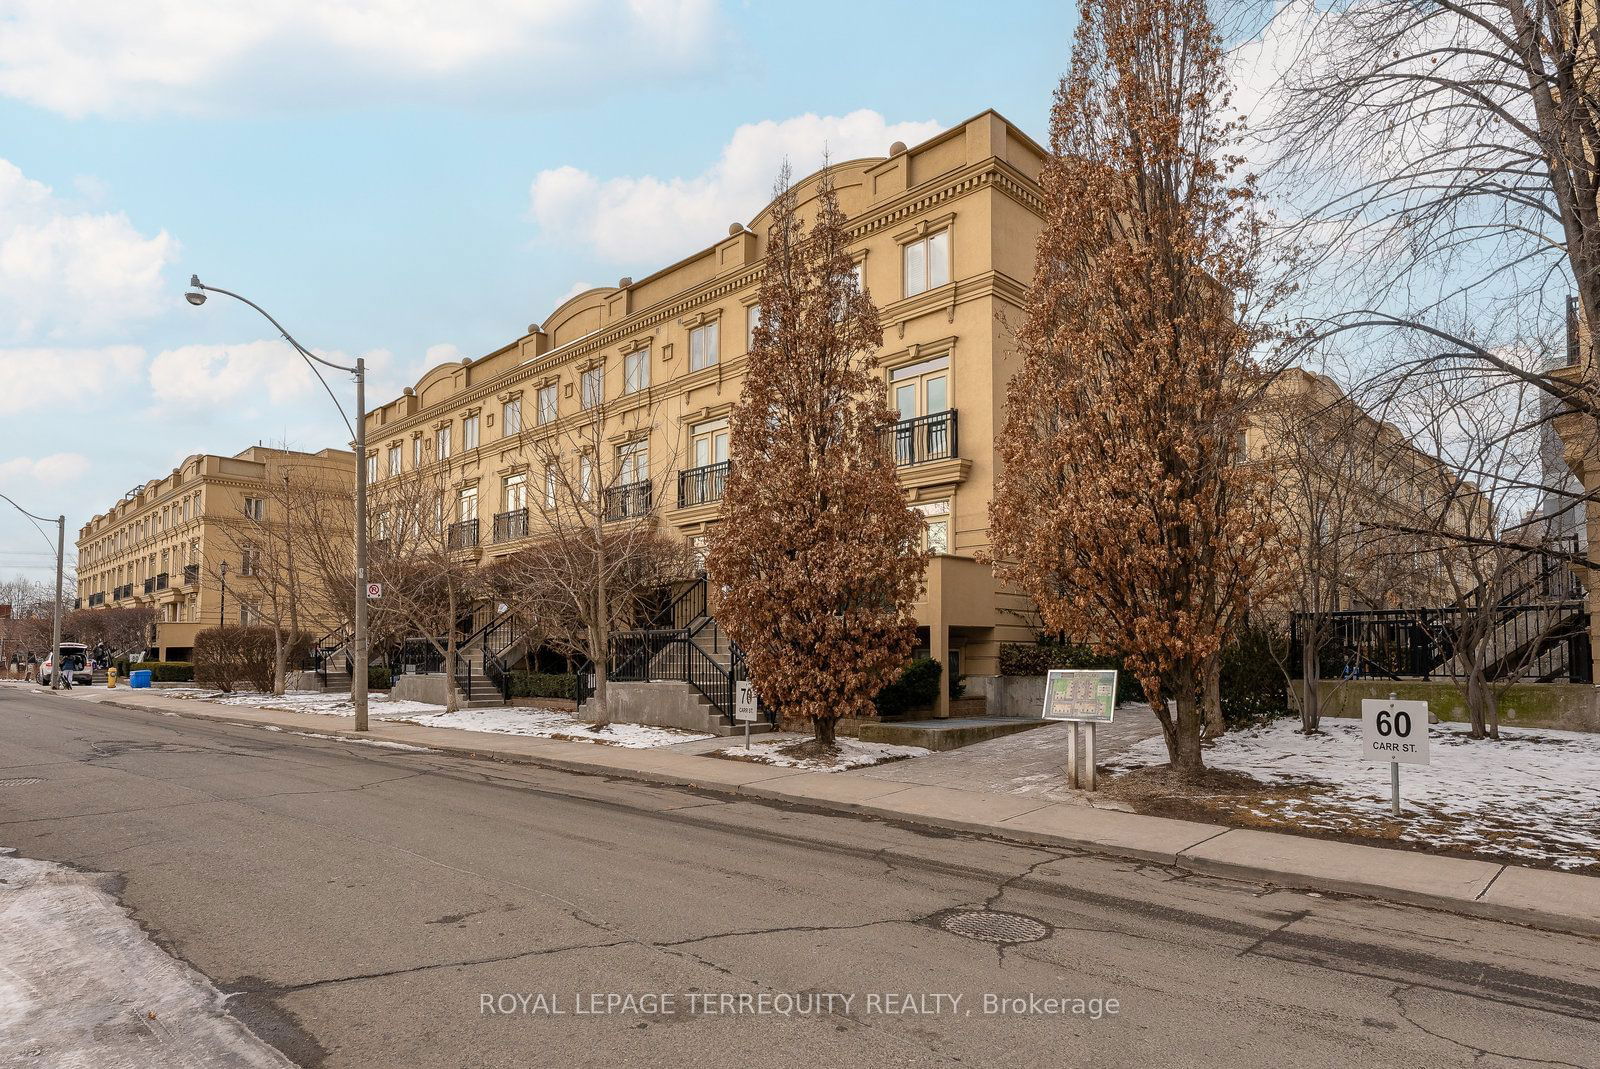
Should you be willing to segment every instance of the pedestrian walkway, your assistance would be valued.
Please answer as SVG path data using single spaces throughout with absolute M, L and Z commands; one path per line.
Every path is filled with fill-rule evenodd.
M 843 774 L 900 782 L 1043 799 L 1074 804 L 1095 804 L 1110 808 L 1123 808 L 1066 786 L 1067 737 L 1072 725 L 1054 723 L 958 749 Z M 1097 758 L 1101 761 L 1161 732 L 1159 723 L 1146 703 L 1127 703 L 1119 707 L 1111 724 L 1097 725 Z
M 369 732 L 353 733 L 346 718 L 169 698 L 154 692 L 77 688 L 59 695 L 58 700 L 94 701 L 139 712 L 238 723 L 414 753 L 428 751 L 631 779 L 997 837 L 1001 839 L 1118 856 L 1274 886 L 1336 891 L 1583 934 L 1600 935 L 1600 878 L 1410 851 L 1394 850 L 1110 810 L 1090 805 L 1083 796 L 1053 798 L 1047 790 L 1032 794 L 893 779 L 882 775 L 894 766 L 857 772 L 821 773 L 672 752 L 503 735 L 375 720 Z M 1137 729 L 1131 722 L 1120 746 L 1130 745 Z M 1019 737 L 1065 730 L 1044 726 Z M 974 771 L 967 783 L 977 784 L 985 777 Z

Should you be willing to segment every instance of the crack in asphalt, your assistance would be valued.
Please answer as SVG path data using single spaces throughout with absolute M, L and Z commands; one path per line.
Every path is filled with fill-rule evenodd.
M 241 977 L 228 986 L 228 998 L 238 995 L 265 995 L 275 998 L 279 996 L 326 986 L 381 979 L 432 971 L 506 962 L 584 950 L 600 949 L 631 944 L 633 940 L 625 938 L 609 942 L 575 944 L 444 962 L 426 963 L 386 970 L 286 984 L 263 982 L 253 984 L 245 981 L 261 979 L 252 977 Z
M 1407 984 L 1396 984 L 1387 994 L 1401 1019 L 1428 1036 L 1471 1052 L 1475 1064 L 1487 1056 L 1523 1063 L 1565 1067 L 1569 1069 L 1589 1069 L 1589 1067 L 1572 1062 L 1554 1059 L 1544 1059 L 1482 1048 L 1426 1027 L 1414 1019 L 1402 1000 L 1403 993 L 1425 985 Z

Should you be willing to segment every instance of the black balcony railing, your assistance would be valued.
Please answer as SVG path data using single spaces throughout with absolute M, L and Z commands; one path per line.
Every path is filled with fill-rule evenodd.
M 653 502 L 653 484 L 647 480 L 614 486 L 605 492 L 605 518 L 609 521 L 617 521 L 622 519 L 644 516 L 650 513 Z
M 957 432 L 957 414 L 954 409 L 902 420 L 883 428 L 884 440 L 892 450 L 896 466 L 907 466 L 954 458 L 959 455 Z
M 77 610 L 82 608 L 82 598 L 75 598 L 73 601 L 73 609 Z
M 143 579 L 143 593 L 148 594 L 153 593 L 156 588 L 156 580 L 154 576 Z
M 169 583 L 169 572 L 161 572 L 155 578 L 155 589 L 160 590 L 168 589 Z
M 723 497 L 729 463 L 725 461 L 680 471 L 678 479 L 678 507 L 682 508 L 719 501 Z
M 92 608 L 104 605 L 106 598 L 106 593 L 96 593 L 90 595 L 88 599 L 88 605 Z
M 479 522 L 476 518 L 452 523 L 448 528 L 448 547 L 453 550 L 469 549 L 479 546 Z
M 199 579 L 199 565 L 196 564 L 184 565 L 182 583 L 187 586 L 198 584 Z
M 498 514 L 494 518 L 494 542 L 501 543 L 524 537 L 528 534 L 528 510 L 523 508 Z

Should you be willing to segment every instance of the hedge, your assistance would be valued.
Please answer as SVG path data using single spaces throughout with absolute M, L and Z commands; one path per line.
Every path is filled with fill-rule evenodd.
M 896 680 L 883 687 L 874 699 L 879 717 L 890 718 L 915 710 L 930 707 L 937 701 L 943 668 L 939 662 L 930 658 L 918 658 L 907 666 Z
M 261 692 L 271 691 L 273 684 L 275 635 L 269 626 L 240 626 L 208 628 L 197 633 L 194 644 L 194 676 L 200 683 L 228 691 L 242 682 Z M 314 639 L 307 634 L 287 636 L 287 666 L 302 663 Z
M 1220 685 L 1220 702 L 1225 723 L 1232 728 L 1267 718 L 1291 714 L 1287 682 L 1281 664 L 1288 655 L 1288 636 L 1281 631 L 1261 626 L 1247 626 L 1234 641 L 1224 648 L 1221 661 Z
M 129 665 L 123 675 L 125 680 L 132 671 L 150 670 L 152 682 L 193 682 L 195 677 L 194 665 L 190 662 L 172 662 L 144 661 Z
M 388 690 L 392 688 L 392 671 L 387 665 L 379 664 L 370 664 L 368 670 L 368 690 Z
M 575 695 L 577 676 L 572 673 L 547 673 L 524 671 L 511 671 L 509 675 L 511 698 L 552 698 L 571 699 Z
M 1120 656 L 1096 654 L 1088 645 L 1067 643 L 1042 638 L 1034 643 L 1006 643 L 1001 646 L 999 660 L 1000 674 L 1010 676 L 1037 676 L 1046 674 L 1050 669 L 1114 669 L 1118 670 L 1116 699 L 1119 704 L 1130 701 L 1143 701 L 1145 697 L 1138 680 L 1125 669 Z

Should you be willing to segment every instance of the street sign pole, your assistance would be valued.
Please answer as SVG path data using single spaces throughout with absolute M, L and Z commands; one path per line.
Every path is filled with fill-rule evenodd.
M 1072 722 L 1070 728 L 1067 739 L 1067 782 L 1070 789 L 1078 789 L 1079 785 L 1078 760 L 1078 741 L 1079 727 L 1078 723 Z
M 1387 761 L 1390 771 L 1391 815 L 1396 818 L 1402 817 L 1400 785 L 1400 764 L 1428 765 L 1430 761 L 1428 728 L 1430 716 L 1428 702 L 1415 700 L 1401 701 L 1392 691 L 1387 699 L 1364 699 L 1361 704 L 1362 722 L 1362 759 L 1371 762 Z
M 1072 725 L 1067 735 L 1067 756 L 1066 779 L 1069 788 L 1094 791 L 1097 784 L 1097 724 L 1114 722 L 1117 673 L 1113 670 L 1056 669 L 1047 672 L 1042 719 L 1067 721 Z M 1080 773 L 1079 751 L 1082 750 L 1085 766 Z
M 1087 790 L 1092 791 L 1096 790 L 1096 737 L 1097 725 L 1094 721 L 1090 721 L 1085 724 L 1086 730 L 1086 764 L 1085 773 Z
M 1401 814 L 1400 791 L 1400 767 L 1398 761 L 1391 761 L 1392 815 L 1398 818 Z

